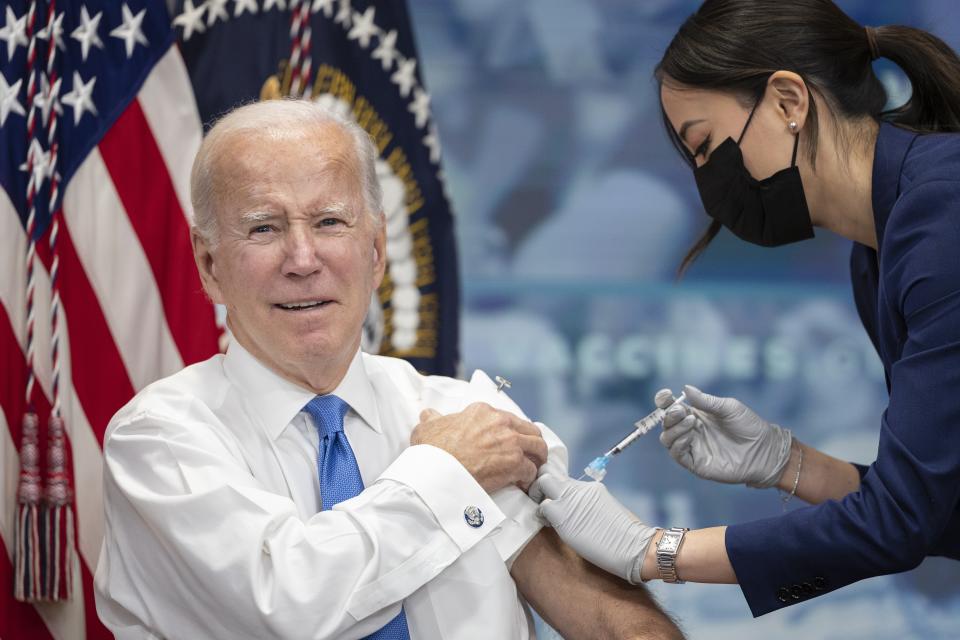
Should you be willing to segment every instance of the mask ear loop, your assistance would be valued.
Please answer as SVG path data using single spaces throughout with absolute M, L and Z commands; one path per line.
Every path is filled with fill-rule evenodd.
M 795 142 L 792 154 L 791 164 L 790 167 L 793 168 L 796 164 L 796 160 L 798 151 L 799 137 L 799 130 L 795 134 Z
M 759 98 L 755 103 L 741 132 L 737 140 L 737 145 L 740 146 L 741 141 L 745 134 L 760 103 Z

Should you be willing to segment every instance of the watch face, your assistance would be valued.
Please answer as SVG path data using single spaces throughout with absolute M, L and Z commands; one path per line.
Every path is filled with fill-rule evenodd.
M 679 536 L 671 534 L 664 534 L 661 539 L 658 545 L 658 549 L 668 552 L 676 551 L 678 547 Z

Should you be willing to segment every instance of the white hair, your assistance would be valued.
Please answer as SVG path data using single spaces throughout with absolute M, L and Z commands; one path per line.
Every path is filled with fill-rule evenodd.
M 303 99 L 283 99 L 250 103 L 236 108 L 221 117 L 205 136 L 192 166 L 190 185 L 195 227 L 211 247 L 215 246 L 219 238 L 217 223 L 214 207 L 217 161 L 226 142 L 238 135 L 251 134 L 281 137 L 287 134 L 334 125 L 348 135 L 353 142 L 360 173 L 359 178 L 367 212 L 379 223 L 382 210 L 382 190 L 376 176 L 375 164 L 378 154 L 372 139 L 360 125 L 317 103 Z

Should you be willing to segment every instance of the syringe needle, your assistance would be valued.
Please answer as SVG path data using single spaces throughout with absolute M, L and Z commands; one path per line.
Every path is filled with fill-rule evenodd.
M 646 416 L 642 418 L 634 424 L 634 430 L 603 455 L 596 458 L 584 469 L 584 474 L 577 480 L 581 480 L 588 475 L 596 481 L 602 481 L 606 473 L 606 468 L 610 459 L 624 450 L 662 421 L 668 408 L 677 403 L 685 401 L 686 397 L 685 393 L 682 393 L 666 407 L 656 409 Z

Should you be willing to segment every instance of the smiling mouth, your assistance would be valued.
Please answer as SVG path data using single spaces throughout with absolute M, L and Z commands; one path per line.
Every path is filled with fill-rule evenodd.
M 333 302 L 329 300 L 325 300 L 323 301 L 311 301 L 288 303 L 280 303 L 272 305 L 276 308 L 288 311 L 304 311 L 321 308 Z

